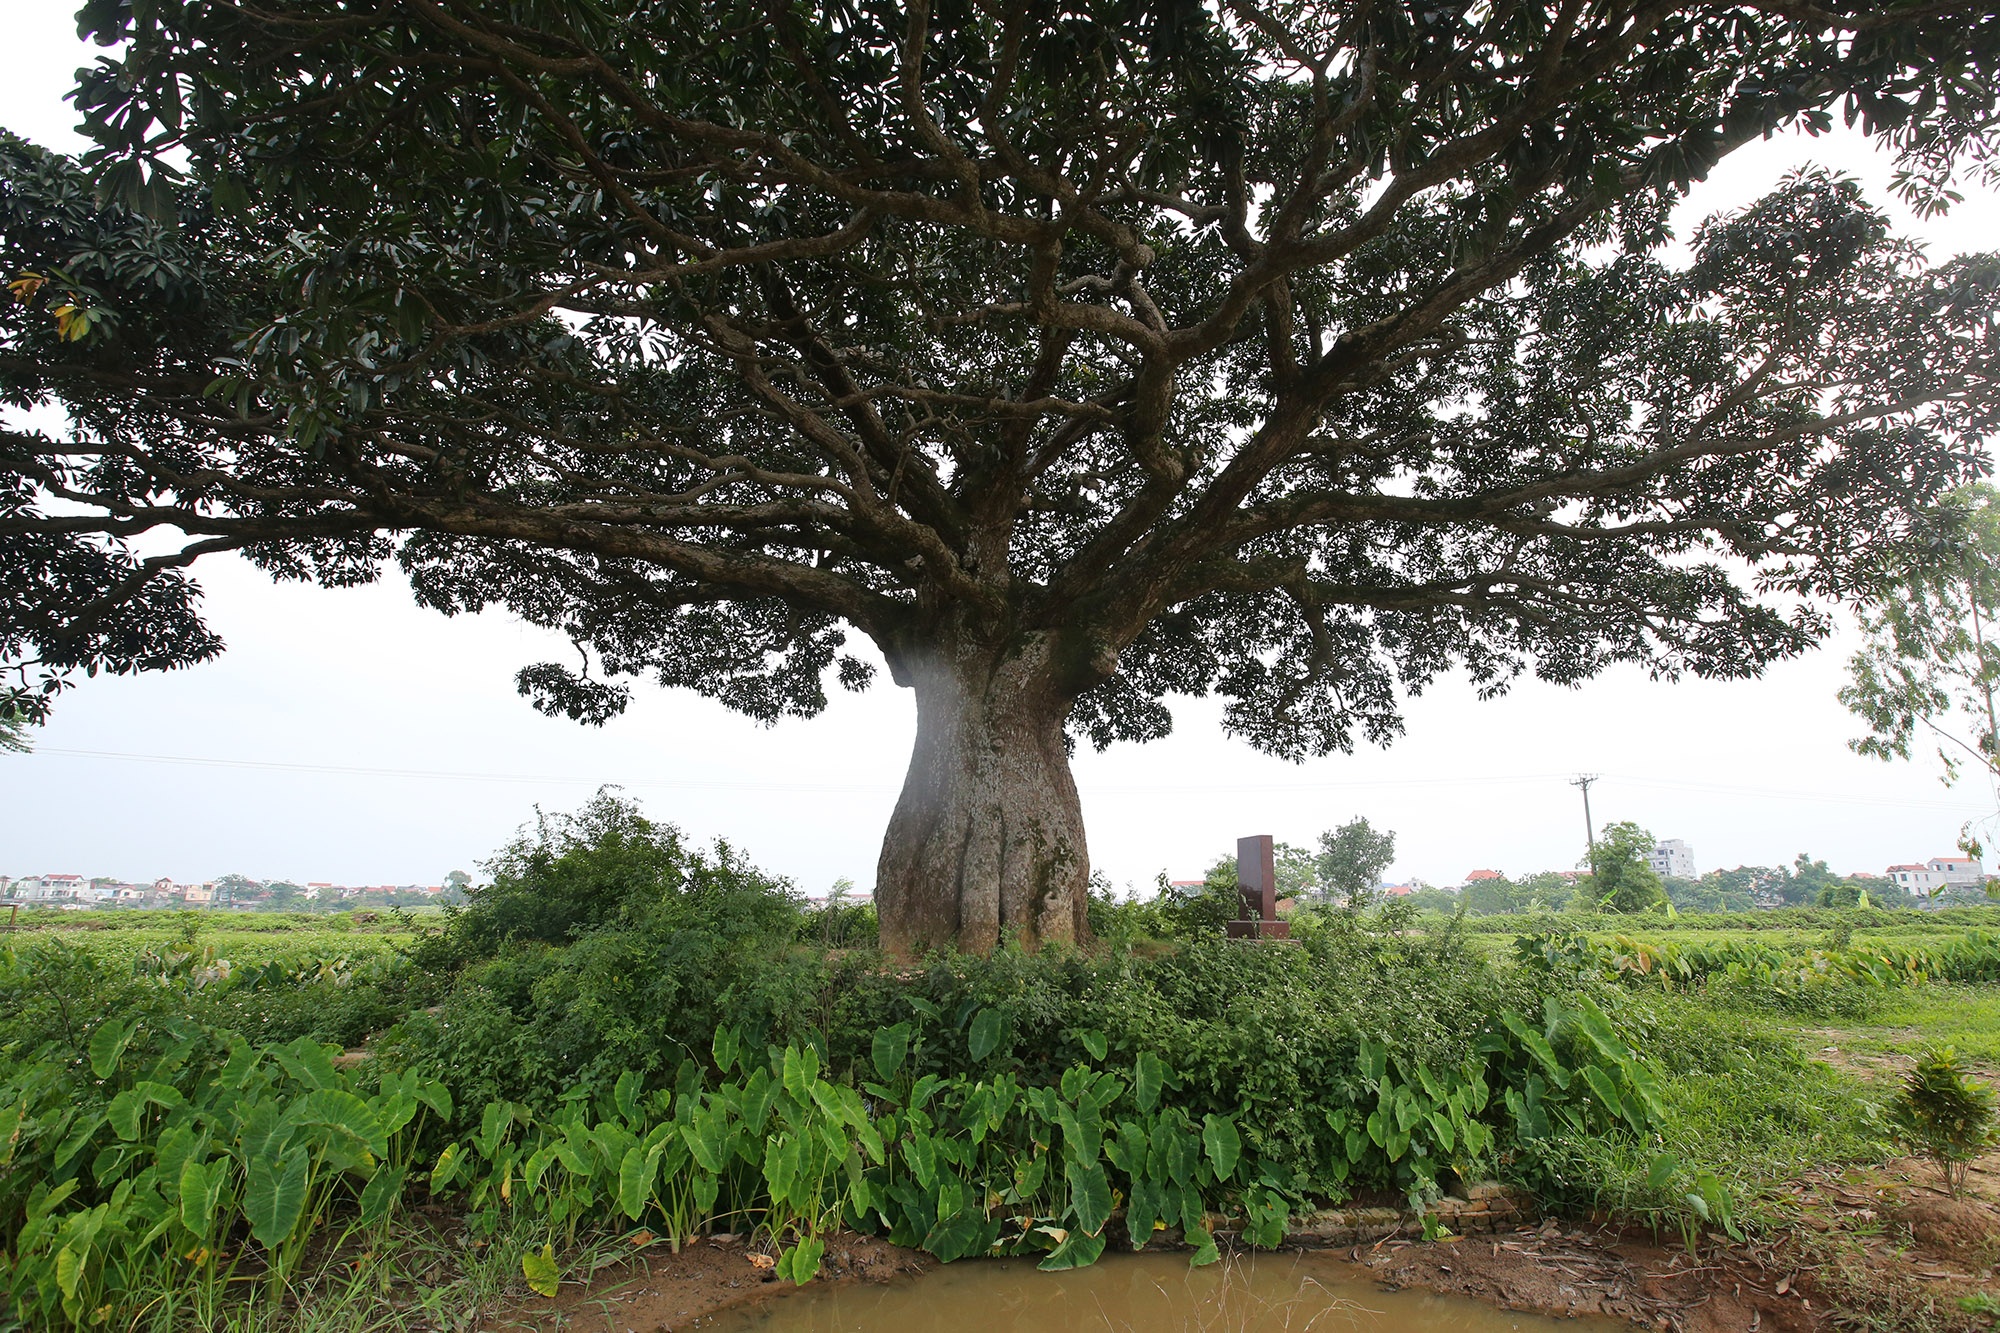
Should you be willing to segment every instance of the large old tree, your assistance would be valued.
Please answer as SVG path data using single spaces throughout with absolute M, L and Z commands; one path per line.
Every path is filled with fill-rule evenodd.
M 877 899 L 892 948 L 1069 939 L 1082 933 L 1087 854 L 1068 746 L 1163 735 L 1170 692 L 1225 695 L 1231 729 L 1265 750 L 1300 757 L 1394 735 L 1400 698 L 1454 665 L 1496 691 L 1520 671 L 1571 682 L 1620 660 L 1668 674 L 1745 675 L 1814 641 L 1853 573 L 1920 539 L 1930 498 L 1974 475 L 1995 414 L 1995 262 L 1924 263 L 1842 180 L 1809 173 L 1668 251 L 1667 211 L 1724 153 L 1777 129 L 1851 121 L 1902 154 L 1913 197 L 1940 202 L 1955 170 L 1990 168 L 2000 26 L 1983 3 L 1329 3 L 1324 0 L 708 0 L 91 0 L 82 22 L 108 49 L 77 94 L 98 150 L 80 163 L 0 142 L 0 267 L 15 292 L 0 320 L 0 388 L 12 405 L 60 404 L 0 442 L 0 637 L 20 704 L 40 708 L 71 671 L 169 667 L 213 654 L 186 567 L 202 554 L 235 550 L 279 577 L 353 583 L 397 561 L 424 603 L 448 612 L 498 604 L 574 638 L 584 666 L 530 665 L 519 680 L 541 709 L 601 722 L 645 673 L 768 720 L 821 709 L 826 682 L 867 683 L 842 634 L 861 630 L 917 700 L 917 749 L 880 858 Z

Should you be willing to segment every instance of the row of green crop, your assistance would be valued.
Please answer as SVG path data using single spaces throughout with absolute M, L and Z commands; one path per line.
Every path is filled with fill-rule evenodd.
M 1953 906 L 1926 910 L 1855 907 L 1848 908 L 1786 907 L 1735 912 L 1679 912 L 1671 916 L 1653 912 L 1637 915 L 1602 912 L 1542 912 L 1463 917 L 1456 928 L 1474 934 L 1643 932 L 1647 935 L 1683 935 L 1706 932 L 1751 933 L 1797 932 L 1823 934 L 1830 929 L 1843 929 L 1872 936 L 1955 935 L 1968 930 L 2000 930 L 2000 903 Z M 1451 920 L 1432 916 L 1427 921 Z
M 1642 941 L 1620 933 L 1605 941 L 1575 932 L 1516 937 L 1514 954 L 1523 963 L 1565 975 L 1592 975 L 1629 985 L 1744 993 L 1810 1011 L 1839 1008 L 1847 999 L 1930 982 L 1985 983 L 2000 981 L 2000 937 L 1975 930 L 1949 938 L 1914 942 L 1880 939 L 1827 948 L 1788 948 L 1753 938 Z
M 950 1259 L 990 1253 L 1039 1255 L 1045 1268 L 1090 1264 L 1105 1250 L 1117 1209 L 1135 1248 L 1176 1227 L 1202 1262 L 1215 1256 L 1209 1213 L 1228 1212 L 1253 1244 L 1275 1244 L 1308 1190 L 1299 1172 L 1260 1158 L 1232 1115 L 1189 1112 L 1175 1095 L 1182 1078 L 1150 1051 L 1115 1066 L 1102 1034 L 1078 1033 L 1087 1055 L 1050 1086 L 1026 1085 L 1014 1074 L 917 1076 L 926 1027 L 914 1016 L 876 1032 L 865 1067 L 834 1077 L 813 1045 L 749 1049 L 733 1029 L 719 1031 L 707 1059 L 687 1058 L 666 1085 L 648 1089 L 630 1073 L 603 1099 L 573 1098 L 549 1115 L 504 1100 L 486 1105 L 473 1131 L 454 1135 L 450 1093 L 439 1082 L 374 1064 L 337 1068 L 333 1049 L 304 1040 L 263 1048 L 186 1021 L 106 1020 L 88 1034 L 85 1060 L 52 1050 L 18 1063 L 0 1091 L 0 1258 L 13 1317 L 29 1325 L 209 1325 L 230 1284 L 281 1291 L 290 1275 L 352 1240 L 379 1240 L 415 1202 L 445 1201 L 482 1235 L 532 1236 L 520 1259 L 531 1286 L 553 1292 L 559 1257 L 583 1232 L 643 1228 L 676 1242 L 717 1229 L 758 1232 L 780 1251 L 780 1275 L 803 1284 L 816 1273 L 829 1229 L 852 1227 Z M 1504 1010 L 1460 1068 L 1432 1069 L 1370 1039 L 1357 1056 L 1359 1098 L 1322 1107 L 1335 1159 L 1324 1167 L 1357 1187 L 1393 1185 L 1425 1203 L 1447 1171 L 1470 1177 L 1533 1157 L 1537 1144 L 1561 1133 L 1651 1138 L 1662 1114 L 1654 1075 L 1587 999 L 1569 1009 L 1551 1002 L 1537 1022 Z M 957 1032 L 977 1060 L 1001 1040 L 999 1014 L 980 1009 Z M 1721 1201 L 1713 1179 L 1695 1179 L 1689 1203 L 1704 1212 Z M 1662 1157 L 1661 1181 L 1681 1169 Z

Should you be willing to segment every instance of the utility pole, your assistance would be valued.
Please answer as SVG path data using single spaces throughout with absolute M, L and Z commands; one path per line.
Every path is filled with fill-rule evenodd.
M 1599 775 L 1581 774 L 1571 781 L 1570 785 L 1580 788 L 1582 792 L 1586 826 L 1589 870 L 1594 880 L 1596 871 L 1595 858 L 1594 827 L 1592 821 L 1589 802 L 1589 790 L 1592 784 L 1599 779 Z

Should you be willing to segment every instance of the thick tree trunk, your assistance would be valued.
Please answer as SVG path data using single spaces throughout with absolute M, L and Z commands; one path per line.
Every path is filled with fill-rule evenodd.
M 1070 771 L 1062 730 L 1073 698 L 1056 684 L 1046 640 L 1032 639 L 1004 650 L 934 648 L 920 659 L 901 662 L 896 675 L 916 692 L 918 726 L 913 759 L 881 852 L 875 896 L 884 948 L 904 958 L 949 945 L 982 954 L 1011 939 L 1025 947 L 1084 939 L 1088 864 L 1079 799 Z

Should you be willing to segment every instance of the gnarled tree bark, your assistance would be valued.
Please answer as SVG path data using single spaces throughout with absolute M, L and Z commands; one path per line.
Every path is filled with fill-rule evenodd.
M 1079 797 L 1071 774 L 1063 728 L 1076 694 L 1056 668 L 1057 646 L 1048 635 L 1030 634 L 1003 644 L 928 644 L 917 654 L 891 656 L 896 679 L 916 693 L 918 726 L 911 766 L 886 834 L 878 868 L 876 899 L 884 949 L 908 958 L 945 945 L 982 954 L 1008 941 L 1029 948 L 1084 939 L 1088 863 Z

